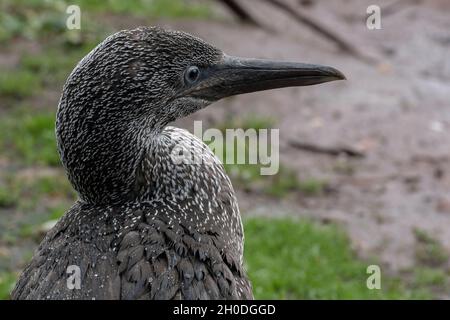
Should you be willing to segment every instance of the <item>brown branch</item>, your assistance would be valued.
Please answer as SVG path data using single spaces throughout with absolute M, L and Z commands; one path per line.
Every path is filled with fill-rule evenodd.
M 361 152 L 348 147 L 327 147 L 315 145 L 298 141 L 290 140 L 289 145 L 297 149 L 298 149 L 314 153 L 324 154 L 328 155 L 335 156 L 345 155 L 350 157 L 361 158 L 365 157 L 365 154 Z
M 234 0 L 218 0 L 222 3 L 233 12 L 236 17 L 242 22 L 245 23 L 259 27 L 262 27 L 260 23 L 243 7 L 236 1 Z
M 406 7 L 410 8 L 412 5 L 416 5 L 420 4 L 423 0 L 398 0 L 386 6 L 385 5 L 382 9 L 381 8 L 383 17 L 394 14 Z
M 313 18 L 307 16 L 300 12 L 295 10 L 288 5 L 278 0 L 265 0 L 269 3 L 293 17 L 297 21 L 307 26 L 327 39 L 335 43 L 341 50 L 350 54 L 366 62 L 374 63 L 376 60 L 363 54 L 355 47 L 350 43 L 339 35 L 313 19 Z

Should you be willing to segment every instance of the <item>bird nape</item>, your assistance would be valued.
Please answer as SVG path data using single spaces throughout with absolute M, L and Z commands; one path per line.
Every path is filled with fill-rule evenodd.
M 251 286 L 243 266 L 243 229 L 235 193 L 221 163 L 203 142 L 185 130 L 168 126 L 169 122 L 197 111 L 224 97 L 250 92 L 284 87 L 312 85 L 345 78 L 338 70 L 324 66 L 232 57 L 203 41 L 186 33 L 143 27 L 132 30 L 121 31 L 107 38 L 81 60 L 67 79 L 58 107 L 56 126 L 58 151 L 69 179 L 80 198 L 48 233 L 19 279 L 12 293 L 14 299 L 253 299 Z M 177 164 L 171 154 L 175 147 L 201 155 L 201 162 Z

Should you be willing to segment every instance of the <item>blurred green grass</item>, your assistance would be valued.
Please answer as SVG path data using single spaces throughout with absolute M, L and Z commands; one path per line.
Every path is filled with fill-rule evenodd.
M 184 18 L 188 17 L 193 18 L 202 18 L 209 17 L 211 13 L 208 6 L 194 2 L 182 1 L 152 0 L 139 0 L 133 1 L 111 0 L 102 1 L 82 0 L 77 0 L 72 3 L 77 4 L 89 10 L 96 12 L 100 12 L 105 10 L 105 7 L 113 13 L 123 14 L 124 13 L 131 14 L 139 16 L 154 17 L 179 18 Z
M 335 225 L 322 225 L 313 221 L 284 218 L 277 219 L 261 218 L 251 218 L 245 220 L 245 256 L 248 272 L 253 284 L 255 298 L 260 299 L 427 299 L 432 297 L 431 293 L 427 289 L 427 285 L 442 278 L 431 272 L 428 280 L 424 274 L 421 288 L 412 290 L 413 284 L 407 285 L 398 278 L 384 273 L 382 265 L 381 289 L 369 290 L 366 285 L 366 281 L 369 276 L 366 272 L 368 265 L 380 263 L 375 260 L 371 261 L 359 260 L 351 249 L 349 241 L 344 232 Z
M 16 279 L 16 274 L 12 272 L 0 272 L 0 299 L 8 299 L 11 291 L 13 289 Z
M 206 1 L 164 0 L 136 0 L 132 1 L 114 0 L 75 0 L 71 1 L 57 0 L 3 0 L 0 5 L 0 42 L 4 42 L 18 36 L 22 36 L 32 39 L 55 33 L 64 33 L 68 36 L 75 34 L 66 28 L 65 24 L 67 16 L 66 10 L 69 5 L 78 5 L 81 10 L 81 16 L 83 28 L 95 25 L 95 19 L 90 19 L 95 15 L 129 15 L 135 17 L 143 17 L 152 19 L 157 18 L 200 18 L 204 19 L 212 17 L 213 15 Z
M 55 166 L 60 164 L 59 158 L 56 149 L 56 143 L 54 130 L 55 122 L 55 113 L 46 111 L 36 112 L 28 112 L 21 108 L 17 107 L 14 111 L 0 120 L 0 150 L 2 150 L 3 155 L 7 157 L 11 160 L 15 159 L 29 165 L 44 165 Z

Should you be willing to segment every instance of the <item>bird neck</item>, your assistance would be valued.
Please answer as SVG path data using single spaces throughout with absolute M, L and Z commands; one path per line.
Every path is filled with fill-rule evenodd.
M 59 124 L 56 131 L 59 151 L 62 162 L 67 172 L 70 181 L 82 200 L 88 203 L 105 205 L 109 204 L 114 205 L 136 200 L 139 196 L 139 179 L 137 175 L 137 170 L 147 150 L 150 136 L 157 135 L 153 132 L 146 132 L 142 124 L 132 123 L 115 126 L 111 124 L 107 126 L 91 125 L 84 123 L 77 123 L 75 119 L 70 125 Z

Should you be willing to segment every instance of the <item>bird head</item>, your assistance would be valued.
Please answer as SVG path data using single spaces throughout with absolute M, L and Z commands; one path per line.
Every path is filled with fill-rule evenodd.
M 121 31 L 107 38 L 79 62 L 66 81 L 58 108 L 56 130 L 59 152 L 70 180 L 83 199 L 88 199 L 95 202 L 124 198 L 124 194 L 130 193 L 136 180 L 134 175 L 145 148 L 141 143 L 149 143 L 149 137 L 158 133 L 171 121 L 190 114 L 220 99 L 234 95 L 283 87 L 312 85 L 345 78 L 338 70 L 330 67 L 309 64 L 234 57 L 227 55 L 213 46 L 184 32 L 170 31 L 154 27 L 143 27 L 132 30 Z M 99 199 L 107 193 L 109 199 Z
M 342 73 L 331 67 L 310 64 L 282 62 L 268 60 L 240 58 L 227 55 L 220 50 L 202 40 L 183 32 L 169 31 L 155 27 L 142 27 L 137 29 L 118 32 L 105 40 L 79 63 L 66 84 L 66 91 L 72 91 L 71 96 L 76 99 L 91 100 L 90 104 L 84 104 L 86 109 L 84 113 L 87 117 L 92 114 L 91 120 L 101 117 L 130 121 L 142 118 L 151 119 L 154 127 L 161 127 L 169 122 L 192 113 L 216 101 L 229 96 L 246 93 L 283 87 L 312 85 L 345 78 Z

